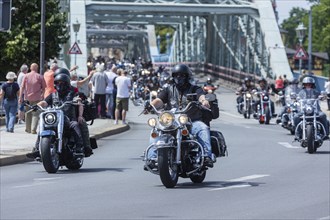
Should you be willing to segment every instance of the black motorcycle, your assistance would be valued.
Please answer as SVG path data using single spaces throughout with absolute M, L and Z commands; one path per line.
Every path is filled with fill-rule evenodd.
M 76 104 L 72 101 L 68 101 L 61 104 L 56 102 L 51 106 L 44 108 L 38 105 L 32 106 L 30 111 L 34 111 L 37 110 L 42 112 L 39 116 L 39 128 L 40 144 L 39 142 L 40 159 L 45 169 L 49 173 L 56 173 L 60 166 L 65 166 L 71 170 L 77 170 L 81 168 L 83 164 L 84 158 L 84 154 L 80 153 L 76 153 L 76 146 L 74 138 L 71 132 L 64 132 L 64 121 L 69 119 L 65 119 L 67 116 L 64 115 L 63 110 L 67 105 L 71 105 Z

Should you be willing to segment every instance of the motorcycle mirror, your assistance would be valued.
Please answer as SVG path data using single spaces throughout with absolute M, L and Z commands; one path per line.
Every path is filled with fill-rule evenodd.
M 216 95 L 215 94 L 211 94 L 209 93 L 205 95 L 205 99 L 210 102 L 212 102 L 216 100 Z

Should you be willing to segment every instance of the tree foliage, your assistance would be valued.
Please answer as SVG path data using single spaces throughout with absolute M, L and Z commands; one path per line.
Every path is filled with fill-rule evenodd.
M 308 0 L 312 3 L 317 3 L 312 6 L 312 45 L 313 51 L 322 52 L 327 52 L 329 56 L 330 54 L 330 2 L 329 0 Z M 298 41 L 295 30 L 300 22 L 302 22 L 306 28 L 306 36 L 303 45 L 306 49 L 308 46 L 308 38 L 309 16 L 309 11 L 304 9 L 295 7 L 290 12 L 290 17 L 282 22 L 281 27 L 287 31 L 288 31 L 285 42 L 285 46 L 291 48 L 296 48 Z
M 1 77 L 8 71 L 12 71 L 17 72 L 20 66 L 24 63 L 29 65 L 34 62 L 39 64 L 40 52 L 41 6 L 41 0 L 13 0 L 12 5 L 16 9 L 12 15 L 11 26 L 11 30 L 8 32 L 0 32 L 0 46 L 1 56 L 0 54 Z M 60 12 L 59 3 L 60 0 L 46 0 L 45 31 L 45 59 L 47 60 L 51 58 L 57 57 L 61 49 L 59 45 L 68 41 L 68 33 L 66 24 L 67 22 L 67 15 Z

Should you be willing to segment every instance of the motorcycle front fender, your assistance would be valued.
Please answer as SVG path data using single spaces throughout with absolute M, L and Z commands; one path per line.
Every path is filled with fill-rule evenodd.
M 56 136 L 56 135 L 55 131 L 51 130 L 44 130 L 42 131 L 41 131 L 40 135 L 41 137 L 48 136 Z

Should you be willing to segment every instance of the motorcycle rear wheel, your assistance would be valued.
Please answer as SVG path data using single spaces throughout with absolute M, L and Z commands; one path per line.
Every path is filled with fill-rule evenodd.
M 171 188 L 175 187 L 178 181 L 178 176 L 179 178 L 178 172 L 178 168 L 176 164 L 174 164 L 175 156 L 175 149 L 171 148 L 161 148 L 159 149 L 158 150 L 158 165 L 159 173 L 161 180 L 163 184 L 166 188 Z
M 314 126 L 312 124 L 308 124 L 307 126 L 306 124 L 306 139 L 307 149 L 309 154 L 314 154 L 312 153 L 316 152 L 317 147 L 316 147 L 314 139 Z
M 202 183 L 204 180 L 206 176 L 206 170 L 202 171 L 201 172 L 194 175 L 193 173 L 190 177 L 190 178 L 193 183 Z
M 43 165 L 45 169 L 48 173 L 55 173 L 58 171 L 60 164 L 59 155 L 57 151 L 55 143 L 54 138 L 50 136 L 45 136 L 47 137 L 42 137 L 40 141 L 40 148 L 41 152 L 40 152 Z

